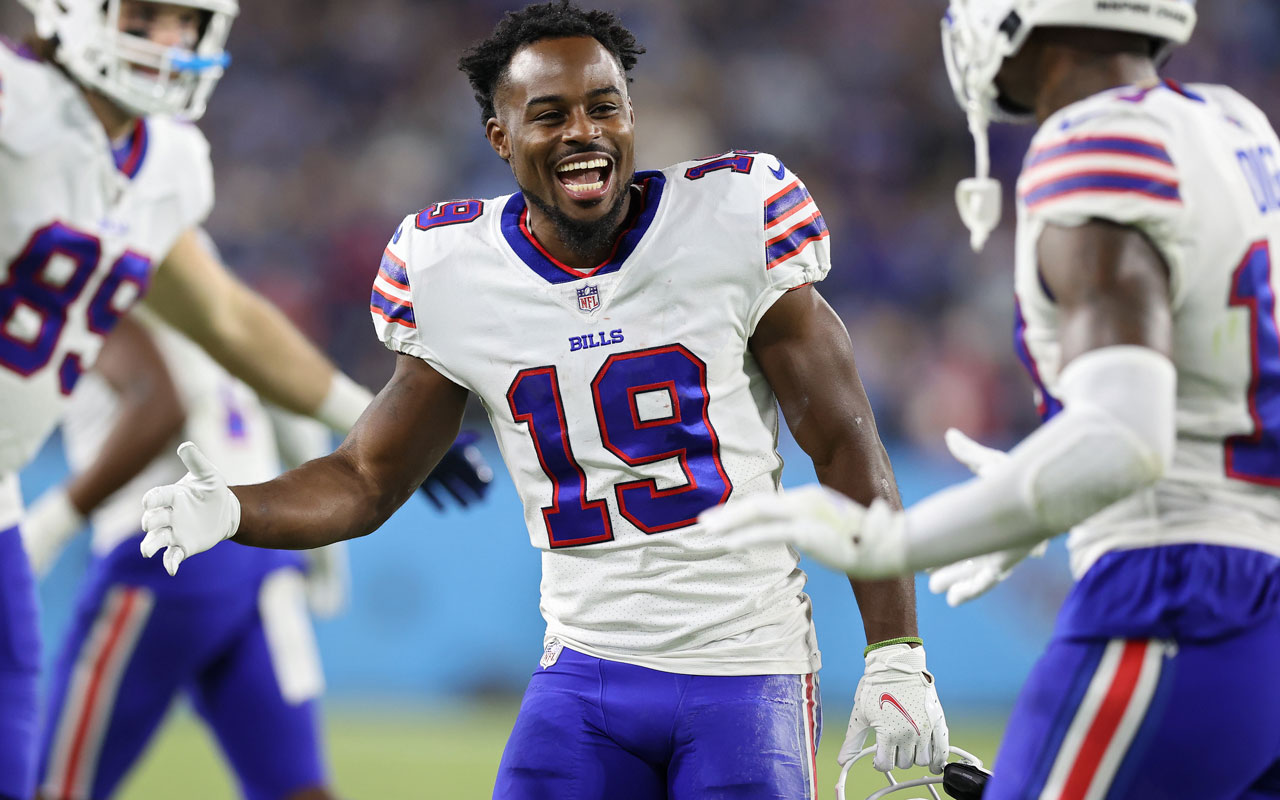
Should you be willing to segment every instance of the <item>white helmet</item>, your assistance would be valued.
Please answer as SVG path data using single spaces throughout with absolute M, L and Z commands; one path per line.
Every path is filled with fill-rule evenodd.
M 1159 64 L 1175 46 L 1188 42 L 1197 21 L 1195 0 L 1145 0 L 1133 3 L 1127 0 L 951 0 L 941 26 L 944 58 L 955 97 L 966 114 L 976 147 L 977 178 L 963 180 L 957 188 L 957 201 L 963 221 L 971 232 L 971 244 L 978 251 L 1000 219 L 999 183 L 990 179 L 987 128 L 990 120 L 1028 122 L 1030 115 L 1017 112 L 1001 105 L 995 79 L 1005 59 L 1018 52 L 1034 28 L 1050 26 L 1086 27 L 1143 34 L 1163 42 L 1155 57 Z
M 56 60 L 82 84 L 104 94 L 127 111 L 140 115 L 170 114 L 194 121 L 204 113 L 211 92 L 230 61 L 224 47 L 232 21 L 238 12 L 238 0 L 162 0 L 167 3 L 208 12 L 195 48 L 164 47 L 142 37 L 118 30 L 121 0 L 20 0 L 35 14 L 37 35 L 57 38 Z
M 899 782 L 891 772 L 885 773 L 888 785 L 868 796 L 865 800 L 879 800 L 892 794 L 910 789 L 925 788 L 933 800 L 942 800 L 934 786 L 947 782 L 947 789 L 951 791 L 953 785 L 964 789 L 951 796 L 963 798 L 980 797 L 985 777 L 989 777 L 980 759 L 966 751 L 954 746 L 949 748 L 949 758 L 955 758 L 960 760 L 948 764 L 944 774 Z M 848 772 L 860 761 L 876 752 L 876 746 L 864 748 L 842 767 L 836 786 L 836 800 L 846 800 L 845 787 Z M 967 771 L 962 774 L 953 771 L 962 764 Z M 902 800 L 930 800 L 917 796 L 913 798 L 902 798 Z

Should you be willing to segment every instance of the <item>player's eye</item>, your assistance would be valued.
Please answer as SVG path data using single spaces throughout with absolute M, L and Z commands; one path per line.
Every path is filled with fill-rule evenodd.
M 618 106 L 612 103 L 604 103 L 596 106 L 592 109 L 592 113 L 598 116 L 606 116 L 617 112 Z
M 556 123 L 563 119 L 563 115 L 560 111 L 550 110 L 538 114 L 533 120 L 538 123 L 551 124 Z

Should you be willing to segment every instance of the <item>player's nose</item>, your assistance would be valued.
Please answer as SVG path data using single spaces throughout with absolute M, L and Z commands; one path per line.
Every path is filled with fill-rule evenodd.
M 571 112 L 563 130 L 563 139 L 568 142 L 588 142 L 600 137 L 600 127 L 584 107 Z
M 148 37 L 153 43 L 166 47 L 193 47 L 198 37 L 198 32 L 195 26 L 179 16 L 172 14 L 159 14 L 150 25 L 148 31 Z

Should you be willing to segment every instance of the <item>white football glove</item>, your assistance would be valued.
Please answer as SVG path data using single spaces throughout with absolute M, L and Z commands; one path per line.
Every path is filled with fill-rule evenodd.
M 194 443 L 187 441 L 179 446 L 177 453 L 189 471 L 178 483 L 154 488 L 143 497 L 142 527 L 146 534 L 141 544 L 142 556 L 149 558 L 164 547 L 163 565 L 172 577 L 186 557 L 205 551 L 234 534 L 238 528 L 241 511 L 239 501 L 229 489 L 223 476 Z
M 980 596 L 1007 578 L 1018 564 L 1028 556 L 1041 557 L 1046 552 L 1047 540 L 1030 547 L 1018 547 L 986 554 L 938 568 L 931 573 L 928 587 L 933 594 L 945 594 L 948 605 L 954 607 Z M 945 441 L 951 455 L 979 476 L 1009 458 L 1007 453 L 978 443 L 956 428 L 946 430 Z
M 776 494 L 760 493 L 709 509 L 699 514 L 699 522 L 734 549 L 748 549 L 763 543 L 785 543 L 802 551 L 823 563 L 857 578 L 868 579 L 892 577 L 906 572 L 905 514 L 878 497 L 868 509 L 835 490 L 816 484 Z
M 865 672 L 857 687 L 854 706 L 846 737 L 838 755 L 838 763 L 842 766 L 858 755 L 870 733 L 874 731 L 876 751 L 873 761 L 874 768 L 885 773 L 894 768 L 905 769 L 913 765 L 928 766 L 934 774 L 942 772 L 949 750 L 949 732 L 932 676 L 925 668 L 924 647 L 913 648 L 905 643 L 878 648 L 867 655 Z
M 84 527 L 86 520 L 71 502 L 65 489 L 60 486 L 47 491 L 36 500 L 27 511 L 20 525 L 20 535 L 34 574 L 42 579 L 49 571 L 68 542 Z
M 308 605 L 315 616 L 322 619 L 331 619 L 345 609 L 348 601 L 351 577 L 346 542 L 337 542 L 320 548 L 304 551 L 307 564 L 305 580 Z

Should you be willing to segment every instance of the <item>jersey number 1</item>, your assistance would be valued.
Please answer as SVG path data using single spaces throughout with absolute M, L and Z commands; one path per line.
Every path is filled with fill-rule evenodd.
M 613 355 L 606 360 L 590 384 L 603 447 L 630 467 L 676 458 L 685 478 L 685 485 L 660 490 L 654 479 L 642 479 L 615 484 L 614 491 L 620 515 L 645 533 L 653 534 L 692 525 L 701 511 L 725 501 L 733 488 L 720 460 L 718 437 L 708 418 L 709 399 L 705 363 L 679 344 Z M 572 450 L 555 366 L 522 370 L 513 381 L 506 395 L 514 418 L 528 426 L 540 464 L 552 485 L 552 503 L 542 511 L 552 549 L 608 541 L 614 538 L 606 500 L 587 498 L 586 476 Z M 659 413 L 642 414 L 641 398 L 651 398 L 644 406 Z
M 1251 349 L 1251 376 L 1247 398 L 1249 411 L 1254 423 L 1254 433 L 1229 437 L 1224 443 L 1225 471 L 1230 478 L 1271 486 L 1280 486 L 1280 333 L 1277 329 L 1275 310 L 1276 300 L 1271 281 L 1271 257 L 1267 240 L 1262 240 L 1253 244 L 1232 277 L 1229 305 L 1249 308 L 1250 313 Z

